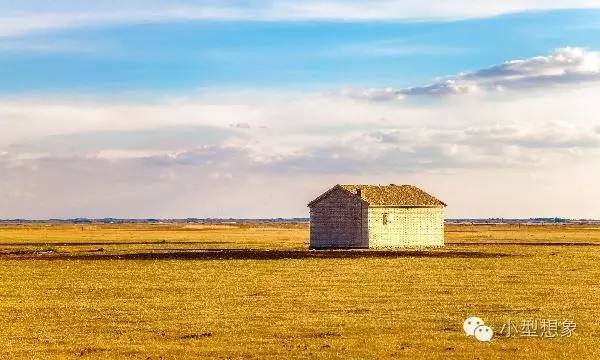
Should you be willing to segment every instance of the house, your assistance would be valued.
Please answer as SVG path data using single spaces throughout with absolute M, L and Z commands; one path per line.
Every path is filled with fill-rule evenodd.
M 394 248 L 444 246 L 444 209 L 447 205 L 414 185 L 337 185 L 327 191 L 308 204 L 310 211 L 310 248 L 316 249 L 331 248 Z

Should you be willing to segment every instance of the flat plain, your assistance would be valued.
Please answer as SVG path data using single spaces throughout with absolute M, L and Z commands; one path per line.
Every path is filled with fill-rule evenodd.
M 55 225 L 37 224 L 0 226 L 0 358 L 132 358 L 153 359 L 210 358 L 329 358 L 352 359 L 414 358 L 600 358 L 600 227 L 577 225 L 446 225 L 446 246 L 440 249 L 389 251 L 307 251 L 308 228 L 306 224 L 231 224 L 211 225 L 189 224 L 123 225 Z M 462 322 L 469 315 L 479 316 L 496 331 L 495 337 L 488 344 L 463 335 Z M 567 336 L 559 326 L 556 336 L 540 328 L 543 320 L 572 321 L 577 327 Z M 521 325 L 530 320 L 539 324 L 533 336 L 525 336 Z M 514 324 L 514 334 L 498 333 Z

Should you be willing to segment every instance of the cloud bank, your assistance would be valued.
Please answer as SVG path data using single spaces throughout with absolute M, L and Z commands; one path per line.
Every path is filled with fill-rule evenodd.
M 593 80 L 598 74 L 598 52 L 566 47 L 546 56 L 506 62 L 497 66 L 451 77 L 457 81 L 471 81 L 487 96 L 447 96 L 426 105 L 410 100 L 414 93 L 440 96 L 427 91 L 405 90 L 402 94 L 385 88 L 381 93 L 406 98 L 402 101 L 369 101 L 331 93 L 261 90 L 205 92 L 186 98 L 169 98 L 147 102 L 110 103 L 99 100 L 0 99 L 0 218 L 29 217 L 35 218 L 89 216 L 149 217 L 228 216 L 253 217 L 306 215 L 305 204 L 319 192 L 336 182 L 413 183 L 423 186 L 450 204 L 449 216 L 547 216 L 598 217 L 600 189 L 595 185 L 600 179 L 600 109 L 597 105 L 600 85 Z M 499 91 L 496 86 L 501 83 L 507 91 Z
M 557 48 L 553 53 L 546 56 L 538 56 L 521 60 L 513 60 L 481 70 L 463 73 L 447 77 L 428 85 L 397 89 L 391 87 L 379 89 L 375 88 L 358 91 L 354 90 L 347 90 L 346 94 L 353 97 L 374 100 L 396 100 L 414 96 L 431 96 L 438 97 L 450 95 L 461 95 L 499 93 L 518 90 L 536 90 L 559 86 L 570 86 L 600 81 L 600 52 L 574 47 Z

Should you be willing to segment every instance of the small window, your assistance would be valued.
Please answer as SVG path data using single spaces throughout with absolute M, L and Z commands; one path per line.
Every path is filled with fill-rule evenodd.
M 383 225 L 387 225 L 388 224 L 388 220 L 389 214 L 387 213 L 383 213 Z

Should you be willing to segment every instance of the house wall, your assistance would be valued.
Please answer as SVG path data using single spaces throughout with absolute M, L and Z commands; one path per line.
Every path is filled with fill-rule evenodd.
M 444 208 L 440 207 L 431 208 L 423 207 L 370 207 L 368 213 L 369 248 L 409 247 L 434 246 L 444 246 Z M 383 223 L 384 214 L 387 214 L 388 221 L 387 225 Z
M 335 189 L 328 195 L 311 206 L 310 211 L 310 248 L 353 248 L 368 247 L 368 226 L 367 222 L 368 212 L 368 204 L 354 194 L 342 189 Z

